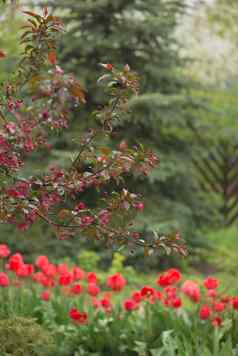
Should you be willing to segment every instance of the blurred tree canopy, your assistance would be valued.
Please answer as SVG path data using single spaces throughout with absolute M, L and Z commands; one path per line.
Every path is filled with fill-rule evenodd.
M 237 42 L 238 26 L 237 27 L 238 15 L 238 2 L 235 0 L 217 0 L 211 5 L 207 5 L 207 13 L 209 22 L 213 27 L 219 34 L 221 36 L 228 36 Z
M 179 34 L 184 34 L 183 40 L 184 42 L 185 53 L 193 59 L 187 66 L 187 73 L 191 78 L 195 79 L 201 84 L 200 88 L 193 91 L 193 96 L 203 104 L 194 113 L 198 118 L 197 122 L 199 126 L 200 136 L 206 148 L 203 152 L 198 152 L 197 157 L 200 157 L 200 164 L 202 159 L 209 160 L 212 166 L 215 158 L 218 165 L 215 164 L 216 171 L 219 178 L 216 183 L 227 181 L 223 190 L 216 194 L 215 201 L 211 198 L 211 204 L 218 214 L 218 218 L 219 226 L 226 221 L 224 213 L 227 209 L 224 207 L 228 204 L 228 210 L 231 208 L 235 210 L 236 202 L 237 198 L 235 194 L 236 164 L 237 150 L 237 80 L 238 66 L 237 33 L 238 26 L 236 21 L 238 5 L 237 1 L 228 1 L 218 0 L 214 1 L 207 1 L 201 2 L 197 12 L 186 21 L 183 22 Z M 227 220 L 237 224 L 237 219 L 230 218 Z M 224 202 L 229 198 L 229 204 Z M 213 228 L 214 224 L 209 227 Z M 219 216 L 219 211 L 222 212 Z

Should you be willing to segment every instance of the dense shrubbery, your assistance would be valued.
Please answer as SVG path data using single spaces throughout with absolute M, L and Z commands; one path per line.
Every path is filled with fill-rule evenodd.
M 57 351 L 56 345 L 53 336 L 46 329 L 38 324 L 34 319 L 18 317 L 12 317 L 8 319 L 4 319 L 0 320 L 0 352 L 1 356 L 47 356 L 52 355 L 54 351 Z
M 0 286 L 1 290 L 0 313 L 2 319 L 20 317 L 34 318 L 41 327 L 34 326 L 32 330 L 32 335 L 37 331 L 41 336 L 41 328 L 46 331 L 42 335 L 50 347 L 54 347 L 50 334 L 54 335 L 54 341 L 57 346 L 57 353 L 64 356 L 75 355 L 150 355 L 216 355 L 226 356 L 237 355 L 238 349 L 238 297 L 229 295 L 217 278 L 208 277 L 201 283 L 191 279 L 183 280 L 179 270 L 172 268 L 162 273 L 153 282 L 149 281 L 140 286 L 131 279 L 127 280 L 126 269 L 106 276 L 92 271 L 86 271 L 75 265 L 63 263 L 55 264 L 48 260 L 47 256 L 39 256 L 33 264 L 27 264 L 20 253 L 10 255 L 10 251 L 6 245 L 0 245 L 0 254 L 4 268 L 0 273 Z M 30 343 L 31 333 L 26 329 L 26 339 L 20 339 L 19 344 Z M 18 319 L 9 322 L 9 328 L 18 330 Z M 8 338 L 9 345 L 16 339 L 17 332 L 12 331 Z M 117 265 L 121 267 L 121 261 L 117 258 Z M 6 335 L 1 333 L 2 338 Z

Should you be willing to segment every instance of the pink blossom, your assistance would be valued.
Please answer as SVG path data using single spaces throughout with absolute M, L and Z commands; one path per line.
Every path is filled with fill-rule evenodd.
M 190 280 L 187 280 L 182 284 L 181 291 L 193 301 L 197 303 L 200 301 L 200 289 L 196 283 Z
M 10 282 L 8 277 L 6 273 L 2 272 L 0 272 L 0 287 L 5 287 L 9 286 Z
M 0 244 L 0 258 L 5 258 L 9 256 L 10 255 L 10 251 L 7 245 L 3 244 Z
M 92 216 L 82 216 L 81 219 L 81 223 L 82 227 L 85 227 L 91 225 L 93 223 L 94 219 Z

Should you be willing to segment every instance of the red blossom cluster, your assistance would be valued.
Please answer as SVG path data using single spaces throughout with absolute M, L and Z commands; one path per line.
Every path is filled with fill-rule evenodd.
M 107 314 L 113 313 L 118 307 L 118 294 L 123 291 L 121 301 L 119 304 L 124 313 L 144 310 L 145 305 L 175 310 L 185 308 L 186 298 L 196 305 L 198 309 L 198 316 L 202 322 L 208 321 L 215 327 L 221 326 L 227 315 L 233 310 L 238 312 L 238 296 L 229 296 L 225 293 L 219 290 L 219 282 L 216 278 L 208 277 L 203 281 L 203 285 L 197 282 L 190 280 L 186 280 L 182 282 L 182 276 L 179 270 L 172 268 L 159 275 L 155 285 L 144 285 L 139 290 L 130 291 L 126 280 L 120 273 L 116 273 L 107 277 L 105 283 L 102 282 L 96 273 L 83 271 L 79 266 L 73 266 L 69 267 L 66 263 L 55 264 L 50 261 L 47 256 L 40 256 L 35 260 L 34 264 L 29 264 L 25 262 L 23 256 L 19 253 L 11 254 L 7 245 L 1 243 L 0 248 L 0 257 L 3 262 L 4 270 L 0 272 L 0 288 L 30 288 L 35 287 L 39 297 L 43 302 L 50 302 L 55 300 L 59 294 L 63 297 L 60 303 L 64 303 L 65 297 L 69 301 L 71 306 L 68 311 L 68 317 L 77 324 L 87 324 L 99 312 L 103 312 Z M 77 303 L 81 300 L 82 309 L 78 310 Z M 125 296 L 127 292 L 129 295 Z
M 90 226 L 95 228 L 94 234 L 96 238 L 109 235 L 112 239 L 118 236 L 131 237 L 126 229 L 111 229 L 110 224 L 116 215 L 128 210 L 143 211 L 143 204 L 138 196 L 130 193 L 125 189 L 107 198 L 102 193 L 101 204 L 102 208 L 95 210 L 87 208 L 83 201 L 78 201 L 78 196 L 93 187 L 101 189 L 104 194 L 104 186 L 109 182 L 133 171 L 138 171 L 145 174 L 157 163 L 157 159 L 153 153 L 138 147 L 133 149 L 127 148 L 111 150 L 106 147 L 98 146 L 96 140 L 98 135 L 109 135 L 106 129 L 90 130 L 81 138 L 80 151 L 70 166 L 66 167 L 53 167 L 44 175 L 33 176 L 28 179 L 18 179 L 13 176 L 25 165 L 27 156 L 41 147 L 50 147 L 47 141 L 47 127 L 53 129 L 67 126 L 68 118 L 73 101 L 77 99 L 78 85 L 72 77 L 68 77 L 57 67 L 52 69 L 47 77 L 47 93 L 34 97 L 33 105 L 29 107 L 20 99 L 15 100 L 13 96 L 15 91 L 8 85 L 6 91 L 6 103 L 1 103 L 2 109 L 1 114 L 5 122 L 0 132 L 0 163 L 2 174 L 11 175 L 14 179 L 13 185 L 11 180 L 5 180 L 1 194 L 1 220 L 8 223 L 15 224 L 19 229 L 24 230 L 28 228 L 38 219 L 42 219 L 53 227 L 60 237 L 67 237 L 76 232 L 84 230 Z M 102 120 L 107 116 L 107 123 L 114 118 L 109 118 L 108 113 L 109 108 L 97 112 L 97 116 Z M 84 170 L 80 168 L 85 160 L 90 161 L 90 170 Z M 63 207 L 66 196 L 71 202 L 71 206 Z M 43 80 L 36 89 L 42 93 L 44 84 Z M 116 114 L 121 98 L 112 109 Z M 49 218 L 51 211 L 54 210 L 55 219 Z M 119 92 L 114 95 L 115 104 L 119 96 Z M 118 71 L 117 78 L 121 76 Z M 128 91 L 128 86 L 124 90 Z

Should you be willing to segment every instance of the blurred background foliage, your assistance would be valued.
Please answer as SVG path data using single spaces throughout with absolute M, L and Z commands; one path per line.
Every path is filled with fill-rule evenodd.
M 236 143 L 237 129 L 237 81 L 238 55 L 237 51 L 238 9 L 236 0 L 197 1 L 155 0 L 142 1 L 138 0 L 69 0 L 33 1 L 26 0 L 13 4 L 10 8 L 2 5 L 0 19 L 0 45 L 7 53 L 7 59 L 0 62 L 0 81 L 2 82 L 13 69 L 20 50 L 17 41 L 20 35 L 20 27 L 23 20 L 20 12 L 22 8 L 46 5 L 52 8 L 54 12 L 63 18 L 66 28 L 66 32 L 60 44 L 58 59 L 63 68 L 76 74 L 87 94 L 87 106 L 78 108 L 72 120 L 70 129 L 51 139 L 55 148 L 50 158 L 42 160 L 39 167 L 39 156 L 28 164 L 28 173 L 35 169 L 46 169 L 49 164 L 62 164 L 70 158 L 75 148 L 72 139 L 77 140 L 84 129 L 95 125 L 89 113 L 103 103 L 101 90 L 96 82 L 101 72 L 99 63 L 112 63 L 120 66 L 127 64 L 141 76 L 141 95 L 131 100 L 131 114 L 118 122 L 117 133 L 110 146 L 118 145 L 123 138 L 131 144 L 142 143 L 157 153 L 160 159 L 160 165 L 146 178 L 130 177 L 127 182 L 130 189 L 141 193 L 145 200 L 145 212 L 136 221 L 137 228 L 144 234 L 149 234 L 155 230 L 162 234 L 179 231 L 186 240 L 191 255 L 183 262 L 179 256 L 156 256 L 144 257 L 143 251 L 125 251 L 125 263 L 133 266 L 142 271 L 147 271 L 173 265 L 203 267 L 205 273 L 216 259 L 210 257 L 217 253 L 218 260 L 231 249 L 229 242 L 224 244 L 224 253 L 222 234 L 227 242 L 236 238 L 236 223 L 231 229 L 232 233 L 226 233 L 223 229 L 223 220 L 220 213 L 221 197 L 213 192 L 204 192 L 199 183 L 197 166 L 193 163 L 193 157 L 203 157 L 212 146 L 220 146 L 220 142 Z M 94 241 L 83 241 L 79 236 L 73 240 L 57 241 L 46 225 L 37 224 L 24 234 L 14 230 L 9 226 L 0 226 L 1 241 L 8 241 L 13 248 L 19 250 L 33 258 L 37 254 L 47 254 L 56 258 L 68 256 L 76 259 L 79 254 L 90 253 L 86 259 L 93 260 L 92 250 L 100 254 L 100 267 L 109 266 L 113 253 Z M 94 197 L 93 191 L 86 199 L 92 204 Z M 203 138 L 198 140 L 191 127 Z M 235 258 L 231 259 L 236 265 Z

